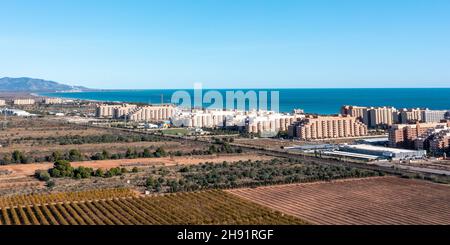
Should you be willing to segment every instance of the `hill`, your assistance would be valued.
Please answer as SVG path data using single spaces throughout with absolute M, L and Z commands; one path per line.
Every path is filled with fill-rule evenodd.
M 84 87 L 67 85 L 51 81 L 41 79 L 29 78 L 28 77 L 14 78 L 5 77 L 0 79 L 0 92 L 45 92 L 68 91 L 84 91 L 89 89 Z

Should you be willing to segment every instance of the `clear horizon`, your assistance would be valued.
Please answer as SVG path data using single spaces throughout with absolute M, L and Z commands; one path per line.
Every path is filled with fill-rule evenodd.
M 34 1 L 19 0 L 0 3 L 3 15 L 0 24 L 0 52 L 3 57 L 0 61 L 0 76 L 41 78 L 67 84 L 100 89 L 174 89 L 191 88 L 194 82 L 202 82 L 205 88 L 296 88 L 301 89 L 330 88 L 450 88 L 450 46 L 450 14 L 450 2 L 445 0 L 349 1 L 328 0 L 240 1 L 185 1 L 177 0 L 169 2 L 160 0 L 148 1 L 133 0 L 125 2 L 116 0 L 86 1 L 50 0 Z

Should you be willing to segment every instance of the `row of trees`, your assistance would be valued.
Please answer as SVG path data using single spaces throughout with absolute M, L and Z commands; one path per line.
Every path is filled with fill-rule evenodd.
M 154 157 L 158 158 L 161 157 L 174 156 L 209 155 L 219 153 L 243 153 L 241 148 L 232 147 L 227 143 L 223 143 L 218 146 L 216 145 L 212 145 L 206 150 L 200 150 L 194 149 L 189 152 L 175 151 L 171 152 L 167 152 L 163 147 L 159 147 L 155 150 L 147 148 L 143 150 L 139 151 L 136 149 L 128 148 L 126 152 L 122 153 L 111 153 L 106 150 L 88 155 L 83 154 L 77 149 L 73 149 L 66 152 L 56 151 L 50 155 L 43 157 L 33 157 L 17 150 L 9 154 L 5 154 L 1 160 L 0 158 L 0 165 L 15 164 L 25 164 L 35 162 L 54 162 L 58 160 L 65 160 L 73 162 L 77 161 L 96 160 L 121 159 L 150 158 Z
M 80 179 L 84 179 L 92 177 L 98 177 L 107 178 L 121 175 L 130 172 L 125 168 L 112 168 L 108 170 L 104 170 L 100 168 L 96 170 L 92 168 L 86 167 L 81 166 L 77 168 L 72 167 L 69 161 L 63 160 L 57 160 L 54 164 L 53 168 L 52 168 L 47 171 L 39 170 L 35 172 L 35 177 L 43 181 L 49 181 L 50 177 L 55 178 L 62 178 L 66 177 Z M 135 167 L 130 171 L 134 173 L 138 172 L 138 168 Z
M 160 137 L 156 135 L 126 135 L 104 134 L 102 135 L 71 135 L 48 137 L 25 137 L 10 139 L 4 142 L 3 141 L 4 145 L 9 145 L 15 143 L 22 143 L 25 141 L 32 141 L 38 144 L 52 144 L 69 145 L 76 144 L 74 145 L 85 144 L 102 143 L 125 142 L 156 142 L 161 141 Z

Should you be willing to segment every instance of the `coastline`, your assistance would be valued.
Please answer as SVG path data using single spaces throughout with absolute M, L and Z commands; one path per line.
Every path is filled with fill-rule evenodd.
M 355 88 L 347 89 L 343 88 L 335 89 L 331 88 L 327 89 L 311 89 L 280 89 L 279 104 L 280 112 L 290 112 L 294 109 L 303 109 L 306 113 L 321 114 L 335 114 L 340 112 L 340 108 L 345 105 L 366 106 L 370 107 L 389 106 L 399 109 L 406 108 L 428 108 L 434 110 L 450 110 L 450 101 L 448 101 L 448 94 L 450 94 L 450 88 Z M 156 89 L 149 89 L 147 90 L 101 90 L 89 91 L 42 93 L 37 93 L 38 96 L 53 97 L 86 101 L 93 102 L 124 103 L 155 104 L 170 103 L 172 93 L 179 90 L 167 89 L 160 90 Z M 193 96 L 193 89 L 188 90 L 183 90 Z M 218 90 L 224 97 L 227 90 Z M 210 90 L 208 89 L 203 89 L 203 95 Z M 234 91 L 242 91 L 240 88 Z M 267 91 L 269 90 L 259 89 L 261 91 Z M 268 89 L 273 91 L 278 89 Z

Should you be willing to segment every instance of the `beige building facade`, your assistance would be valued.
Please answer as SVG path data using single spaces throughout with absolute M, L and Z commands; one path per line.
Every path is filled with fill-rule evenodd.
M 14 105 L 33 105 L 35 104 L 35 100 L 33 99 L 14 99 L 13 102 Z
M 329 139 L 336 138 L 340 138 L 355 137 L 364 136 L 368 134 L 368 130 L 367 126 L 355 117 L 347 116 L 340 116 L 312 116 L 308 117 L 290 126 L 288 131 L 290 136 L 298 138 L 302 140 Z

